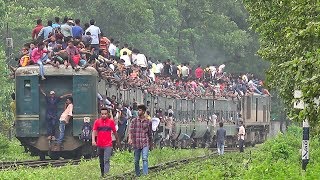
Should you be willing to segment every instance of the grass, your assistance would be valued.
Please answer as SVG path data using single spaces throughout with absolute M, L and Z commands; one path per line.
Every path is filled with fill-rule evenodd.
M 26 160 L 35 160 L 39 158 L 38 156 L 30 156 L 30 153 L 25 153 L 24 151 L 24 147 L 22 147 L 20 143 L 17 139 L 13 139 L 12 141 L 7 141 L 9 146 L 4 149 L 6 150 L 2 149 L 0 151 L 0 162 L 3 161 L 11 161 L 15 160 L 19 161 Z
M 98 179 L 100 176 L 100 172 L 99 163 L 97 159 L 89 161 L 82 161 L 78 166 L 69 165 L 61 167 L 56 168 L 50 167 L 38 168 L 34 169 L 26 167 L 21 167 L 16 170 L 8 170 L 0 172 L 0 179 L 33 179 L 31 180 L 40 179 L 68 179 L 72 180 L 87 179 Z M 197 156 L 205 155 L 209 153 L 209 151 L 205 149 L 192 149 L 192 150 L 164 148 L 163 150 L 157 149 L 150 152 L 149 157 L 149 166 L 151 166 L 164 162 L 192 157 Z M 133 154 L 126 151 L 122 152 L 117 152 L 111 159 L 111 164 L 110 175 L 117 175 L 126 172 L 134 170 Z

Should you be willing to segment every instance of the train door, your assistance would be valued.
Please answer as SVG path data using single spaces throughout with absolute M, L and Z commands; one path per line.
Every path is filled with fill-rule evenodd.
M 74 104 L 73 113 L 73 136 L 78 136 L 81 132 L 84 117 L 89 117 L 91 118 L 91 122 L 92 124 L 96 117 L 97 119 L 97 96 L 96 77 L 94 76 L 73 76 L 73 106 Z
M 72 76 L 47 76 L 45 81 L 40 81 L 39 83 L 41 88 L 43 89 L 47 96 L 49 96 L 49 92 L 52 90 L 55 91 L 56 96 L 59 97 L 65 94 L 66 94 L 72 93 Z M 39 124 L 40 130 L 40 134 L 45 135 L 47 135 L 47 128 L 48 124 L 46 120 L 46 101 L 45 96 L 40 93 L 39 102 L 39 107 L 40 105 L 39 113 L 40 119 Z M 57 106 L 58 106 L 58 114 L 57 112 L 58 119 L 64 110 L 64 105 L 66 100 L 65 98 L 60 100 Z M 54 128 L 58 129 L 58 126 Z
M 40 135 L 39 128 L 39 76 L 17 76 L 16 79 L 16 123 L 15 125 L 17 130 L 15 135 L 18 137 L 37 137 Z

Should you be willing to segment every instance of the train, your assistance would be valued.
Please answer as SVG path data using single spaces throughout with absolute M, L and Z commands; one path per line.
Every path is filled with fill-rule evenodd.
M 96 69 L 89 67 L 76 72 L 72 68 L 66 69 L 62 66 L 58 69 L 49 65 L 45 65 L 45 70 L 46 80 L 39 80 L 39 66 L 30 66 L 18 68 L 15 73 L 16 117 L 15 123 L 16 137 L 21 143 L 32 155 L 36 155 L 43 159 L 48 155 L 51 159 L 68 158 L 92 157 L 96 155 L 96 149 L 92 147 L 91 142 L 84 142 L 78 137 L 80 136 L 84 118 L 89 116 L 92 121 L 90 123 L 99 116 L 98 112 L 99 104 L 97 98 L 97 93 L 99 93 L 104 97 L 116 97 L 117 102 L 125 103 L 130 105 L 134 102 L 146 105 L 151 116 L 155 114 L 157 109 L 167 110 L 170 106 L 174 113 L 174 136 L 170 138 L 170 145 L 183 148 L 188 147 L 204 147 L 205 145 L 214 146 L 215 139 L 215 132 L 218 127 L 212 120 L 214 113 L 217 117 L 217 122 L 223 121 L 227 134 L 226 146 L 237 146 L 238 117 L 241 113 L 246 129 L 246 143 L 252 145 L 265 141 L 270 127 L 270 120 L 271 100 L 269 96 L 255 95 L 245 96 L 239 99 L 216 99 L 211 97 L 190 99 L 180 99 L 169 97 L 157 96 L 150 94 L 145 90 L 137 87 L 134 87 L 124 90 L 106 80 L 99 78 Z M 63 143 L 63 150 L 56 148 L 56 144 L 52 141 L 47 139 L 47 125 L 45 117 L 45 98 L 40 92 L 40 86 L 46 92 L 54 90 L 58 96 L 69 93 L 72 94 L 74 107 L 73 112 L 73 117 L 69 124 L 66 126 L 65 139 Z M 157 142 L 160 146 L 165 145 L 164 141 L 165 133 L 164 123 L 160 123 L 154 135 Z M 61 114 L 65 103 L 62 100 L 58 105 L 59 110 L 58 114 Z M 128 132 L 128 127 L 123 142 L 126 145 L 126 140 Z

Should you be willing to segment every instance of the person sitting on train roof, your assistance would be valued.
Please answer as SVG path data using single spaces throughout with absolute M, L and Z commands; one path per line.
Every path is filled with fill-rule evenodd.
M 22 48 L 22 52 L 23 56 L 20 58 L 20 62 L 19 63 L 21 67 L 24 67 L 30 64 L 30 58 L 28 48 L 24 47 Z
M 48 63 L 52 64 L 51 60 L 49 59 L 48 58 L 48 54 L 49 52 L 46 48 L 45 50 L 45 46 L 44 42 L 40 42 L 37 47 L 33 50 L 31 55 L 31 59 L 34 64 L 38 64 L 39 65 L 41 80 L 45 80 L 46 79 L 44 75 L 44 68 L 43 64 Z
M 41 86 L 40 88 L 40 92 L 45 96 L 46 102 L 46 113 L 47 131 L 48 139 L 51 140 L 55 140 L 55 126 L 58 121 L 58 104 L 62 98 L 69 96 L 72 96 L 72 94 L 70 93 L 64 95 L 58 96 L 57 97 L 55 91 L 51 90 L 48 96 L 47 94 L 46 94 L 42 88 Z
M 68 44 L 68 48 L 67 46 L 66 51 L 68 55 L 68 61 L 65 61 L 65 65 L 67 70 L 69 64 L 71 64 L 72 68 L 76 70 L 74 71 L 79 71 L 80 69 L 78 65 L 80 61 L 80 57 L 81 58 L 79 50 L 74 46 L 74 42 L 73 41 L 69 41 Z

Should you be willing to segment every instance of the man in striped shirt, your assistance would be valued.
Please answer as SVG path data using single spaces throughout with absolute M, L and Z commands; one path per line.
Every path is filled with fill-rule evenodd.
M 141 153 L 142 155 L 143 169 L 143 173 L 144 175 L 148 174 L 148 155 L 149 149 L 152 149 L 152 129 L 151 122 L 145 117 L 146 107 L 145 105 L 139 105 L 138 108 L 138 117 L 133 119 L 131 122 L 129 132 L 129 137 L 128 141 L 130 145 L 131 144 L 134 149 L 134 158 L 135 170 L 136 176 L 140 176 L 140 168 L 139 164 Z

